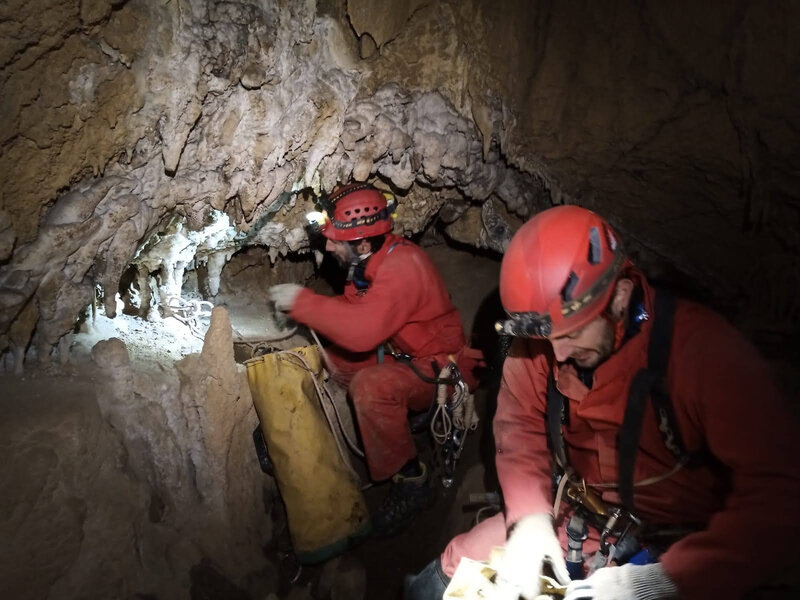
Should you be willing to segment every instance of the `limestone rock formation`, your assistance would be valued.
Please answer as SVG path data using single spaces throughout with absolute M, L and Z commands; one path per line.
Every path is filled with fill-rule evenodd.
M 96 384 L 41 379 L 41 383 L 20 383 L 8 390 L 15 396 L 27 394 L 26 402 L 0 402 L 2 411 L 16 411 L 3 417 L 2 445 L 5 459 L 0 475 L 5 492 L 2 496 L 0 590 L 5 598 L 134 597 L 138 595 L 188 599 L 194 568 L 210 557 L 219 576 L 246 590 L 252 575 L 270 569 L 260 548 L 271 538 L 271 522 L 265 509 L 275 493 L 274 481 L 260 472 L 250 437 L 257 421 L 243 368 L 234 363 L 231 329 L 225 309 L 216 308 L 201 354 L 188 356 L 176 365 L 176 370 L 131 363 L 125 343 L 115 338 L 100 342 L 91 350 L 97 369 Z
M 426 189 L 456 189 L 461 196 L 480 202 L 496 191 L 518 215 L 530 214 L 543 188 L 535 176 L 509 167 L 495 146 L 489 147 L 469 115 L 463 115 L 438 91 L 414 91 L 392 82 L 371 91 L 360 86 L 370 67 L 359 61 L 354 41 L 343 24 L 313 2 L 219 4 L 201 0 L 156 5 L 137 1 L 81 13 L 76 6 L 46 14 L 46 37 L 39 38 L 39 14 L 10 7 L 6 27 L 28 32 L 32 46 L 10 44 L 2 73 L 5 104 L 10 115 L 0 157 L 0 172 L 13 175 L 2 188 L 4 217 L 0 221 L 0 249 L 7 258 L 0 268 L 0 354 L 11 350 L 17 369 L 27 350 L 46 360 L 71 328 L 77 315 L 101 289 L 107 315 L 113 315 L 120 278 L 132 262 L 141 265 L 137 293 L 147 295 L 148 277 L 160 273 L 156 286 L 162 294 L 176 294 L 186 267 L 207 266 L 209 293 L 216 293 L 219 273 L 234 249 L 233 234 L 227 246 L 206 254 L 185 243 L 180 254 L 153 260 L 145 254 L 156 236 L 192 237 L 225 211 L 238 236 L 235 251 L 253 244 L 269 247 L 271 259 L 309 248 L 302 217 L 310 202 L 299 190 L 330 191 L 337 182 L 382 177 L 402 191 L 421 184 L 425 207 L 402 211 L 398 228 L 410 234 L 426 227 L 442 201 Z M 8 330 L 24 313 L 37 315 L 11 339 Z M 173 231 L 176 218 L 180 220 L 183 234 Z M 57 106 L 61 127 L 53 120 Z
M 111 597 L 132 594 L 135 589 L 119 587 L 133 584 L 129 575 L 137 570 L 137 557 L 131 551 L 152 524 L 148 523 L 146 508 L 153 501 L 146 489 L 130 472 L 128 464 L 130 455 L 118 437 L 103 419 L 92 387 L 55 378 L 22 385 L 5 382 L 4 393 L 29 393 L 25 403 L 0 403 L 0 444 L 4 458 L 0 473 L 4 492 L 0 496 L 0 590 L 6 598 L 40 598 Z M 142 548 L 144 560 L 152 561 L 147 548 Z

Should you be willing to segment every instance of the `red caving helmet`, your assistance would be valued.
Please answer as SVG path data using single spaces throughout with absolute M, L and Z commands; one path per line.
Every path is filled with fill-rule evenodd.
M 625 256 L 617 235 L 605 220 L 585 208 L 570 205 L 551 208 L 537 214 L 522 226 L 514 236 L 502 260 L 500 279 L 500 293 L 502 305 L 512 319 L 497 324 L 498 331 L 515 336 L 549 338 L 563 336 L 581 328 L 603 313 L 610 299 L 616 281 L 625 261 Z
M 333 207 L 333 219 L 327 218 L 320 228 L 321 233 L 327 238 L 338 241 L 354 241 L 391 232 L 393 225 L 392 214 L 395 208 L 394 201 L 388 203 L 385 194 L 368 184 L 358 183 L 343 186 L 336 189 L 327 200 L 328 210 Z

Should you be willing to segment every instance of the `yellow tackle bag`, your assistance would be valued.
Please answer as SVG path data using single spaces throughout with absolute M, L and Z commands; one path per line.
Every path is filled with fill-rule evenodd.
M 280 493 L 286 507 L 288 526 L 295 554 L 302 564 L 321 562 L 343 551 L 370 532 L 369 514 L 357 478 L 336 441 L 318 401 L 319 387 L 322 383 L 321 362 L 318 347 L 314 345 L 259 356 L 246 362 L 248 381 Z

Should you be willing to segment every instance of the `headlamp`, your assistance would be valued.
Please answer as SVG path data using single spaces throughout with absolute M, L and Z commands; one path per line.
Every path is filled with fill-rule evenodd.
M 549 315 L 532 312 L 518 313 L 511 314 L 509 319 L 495 322 L 495 330 L 501 335 L 518 337 L 539 338 L 547 338 L 550 334 L 552 330 L 552 322 Z
M 319 234 L 322 232 L 329 220 L 326 212 L 313 211 L 306 214 L 306 218 L 308 222 L 308 227 L 313 234 Z

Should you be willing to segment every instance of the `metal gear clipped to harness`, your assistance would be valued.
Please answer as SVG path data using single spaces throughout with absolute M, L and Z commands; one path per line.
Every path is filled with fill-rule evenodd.
M 474 409 L 474 396 L 470 391 L 463 379 L 457 365 L 452 358 L 440 372 L 438 378 L 441 382 L 437 384 L 436 405 L 430 427 L 431 434 L 435 443 L 441 447 L 443 459 L 442 485 L 448 489 L 453 484 L 456 464 L 462 453 L 468 433 L 476 429 L 479 421 Z M 446 380 L 454 380 L 453 393 L 448 396 Z
M 434 377 L 430 377 L 421 372 L 414 364 L 411 356 L 396 351 L 389 344 L 383 344 L 382 348 L 396 360 L 405 364 L 423 381 L 436 385 L 436 393 L 435 400 L 425 417 L 426 423 L 430 418 L 429 425 L 431 436 L 436 445 L 441 448 L 443 463 L 442 485 L 447 488 L 451 487 L 454 481 L 456 463 L 460 457 L 464 447 L 467 434 L 477 428 L 479 420 L 474 408 L 474 396 L 469 389 L 452 355 L 448 357 L 448 363 L 436 373 L 436 366 L 434 362 Z M 448 386 L 453 386 L 453 393 L 448 395 Z

